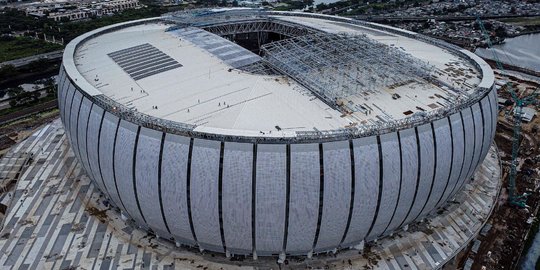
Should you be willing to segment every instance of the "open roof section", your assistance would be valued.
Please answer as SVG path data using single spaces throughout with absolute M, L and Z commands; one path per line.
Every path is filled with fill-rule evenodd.
M 289 138 L 302 141 L 324 137 L 329 141 L 339 137 L 356 137 L 381 133 L 428 122 L 459 110 L 478 99 L 493 83 L 493 76 L 487 64 L 470 53 L 442 42 L 397 29 L 343 18 L 314 14 L 279 12 L 270 12 L 266 16 L 277 22 L 285 22 L 328 33 L 355 35 L 365 34 L 368 38 L 403 51 L 435 67 L 432 73 L 437 79 L 461 90 L 464 95 L 458 95 L 446 86 L 438 87 L 431 83 L 414 82 L 391 89 L 382 89 L 379 93 L 366 96 L 354 95 L 343 102 L 351 112 L 345 115 L 325 104 L 310 91 L 287 76 L 275 76 L 259 75 L 232 68 L 215 54 L 171 33 L 170 16 L 116 25 L 96 30 L 83 35 L 67 46 L 64 58 L 67 73 L 86 93 L 99 99 L 113 110 L 142 125 L 158 126 L 181 133 L 187 132 L 217 136 L 235 136 L 248 138 Z M 127 76 L 106 54 L 148 42 L 185 66 L 136 81 Z M 222 103 L 212 104 L 224 95 L 230 100 L 222 100 L 230 106 L 218 108 Z M 260 69 L 259 61 L 249 65 L 253 69 Z M 422 112 L 420 117 L 410 117 L 412 112 Z M 220 17 L 227 18 L 226 11 L 222 9 Z M 391 97 L 396 93 L 402 97 L 396 100 Z M 261 19 L 260 12 L 256 10 L 257 20 Z M 223 24 L 223 20 L 208 21 Z M 187 25 L 176 25 L 177 30 Z M 278 132 L 274 126 L 279 126 L 282 130 Z
M 354 95 L 362 95 L 368 93 L 374 94 L 386 89 L 393 89 L 397 87 L 414 81 L 419 82 L 426 82 L 430 80 L 430 71 L 432 67 L 426 62 L 413 57 L 397 49 L 372 40 L 363 35 L 354 35 L 323 33 L 317 33 L 274 42 L 262 46 L 264 58 L 270 65 L 284 74 L 294 79 L 332 106 L 344 101 L 348 97 Z

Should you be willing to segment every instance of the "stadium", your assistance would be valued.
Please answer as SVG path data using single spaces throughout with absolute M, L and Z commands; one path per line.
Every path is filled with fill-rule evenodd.
M 71 147 L 87 174 L 114 206 L 126 217 L 142 228 L 178 244 L 221 253 L 261 256 L 314 254 L 358 246 L 391 234 L 436 212 L 455 196 L 470 179 L 487 154 L 495 134 L 497 103 L 493 72 L 485 62 L 467 50 L 405 30 L 339 17 L 297 12 L 273 12 L 255 9 L 204 9 L 166 14 L 161 17 L 118 24 L 91 31 L 70 42 L 65 49 L 59 79 L 58 96 L 60 113 Z

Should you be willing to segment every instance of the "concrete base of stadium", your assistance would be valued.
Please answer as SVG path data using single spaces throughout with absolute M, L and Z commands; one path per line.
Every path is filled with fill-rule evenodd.
M 342 250 L 335 253 L 319 254 L 312 257 L 259 257 L 257 261 L 250 257 L 228 257 L 224 255 L 177 247 L 174 243 L 159 238 L 133 226 L 131 222 L 124 220 L 121 214 L 109 208 L 105 198 L 95 187 L 84 173 L 68 144 L 61 123 L 57 120 L 38 131 L 26 140 L 13 147 L 0 161 L 0 183 L 2 187 L 17 180 L 16 186 L 2 194 L 0 200 L 8 206 L 0 235 L 0 268 L 5 269 L 166 269 L 271 269 L 304 268 L 369 269 L 373 268 L 388 269 L 435 269 L 441 267 L 450 260 L 475 237 L 484 225 L 497 202 L 501 183 L 501 170 L 496 148 L 492 147 L 484 162 L 475 175 L 475 179 L 445 208 L 423 222 L 410 226 L 407 231 L 398 232 L 391 236 L 353 249 Z

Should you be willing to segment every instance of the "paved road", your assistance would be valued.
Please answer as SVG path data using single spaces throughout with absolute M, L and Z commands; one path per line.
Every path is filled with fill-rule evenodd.
M 10 98 L 0 101 L 0 110 L 6 109 L 12 107 L 9 104 L 9 103 L 12 98 Z M 47 89 L 39 89 L 41 90 L 37 90 L 40 94 L 39 98 L 43 98 L 46 97 L 47 93 L 46 94 Z
M 21 109 L 12 113 L 6 115 L 0 116 L 0 125 L 14 121 L 30 115 L 38 113 L 44 111 L 50 110 L 57 107 L 57 100 L 55 99 L 50 101 L 49 101 L 30 107 Z
M 26 65 L 34 61 L 42 59 L 46 59 L 51 60 L 58 59 L 62 58 L 63 50 L 57 50 L 59 51 L 55 51 L 47 53 L 36 55 L 18 59 L 13 60 L 0 63 L 0 67 L 4 66 L 5 65 L 13 65 L 14 67 L 18 67 Z

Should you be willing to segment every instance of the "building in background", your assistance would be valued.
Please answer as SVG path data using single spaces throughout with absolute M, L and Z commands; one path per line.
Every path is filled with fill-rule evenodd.
M 31 5 L 26 8 L 26 14 L 38 17 L 43 17 L 45 16 L 56 21 L 60 21 L 65 20 L 69 21 L 74 20 L 81 20 L 109 15 L 128 9 L 134 9 L 142 7 L 138 0 L 108 0 L 97 2 L 85 3 L 83 2 L 74 4 L 58 3 L 50 3 Z

